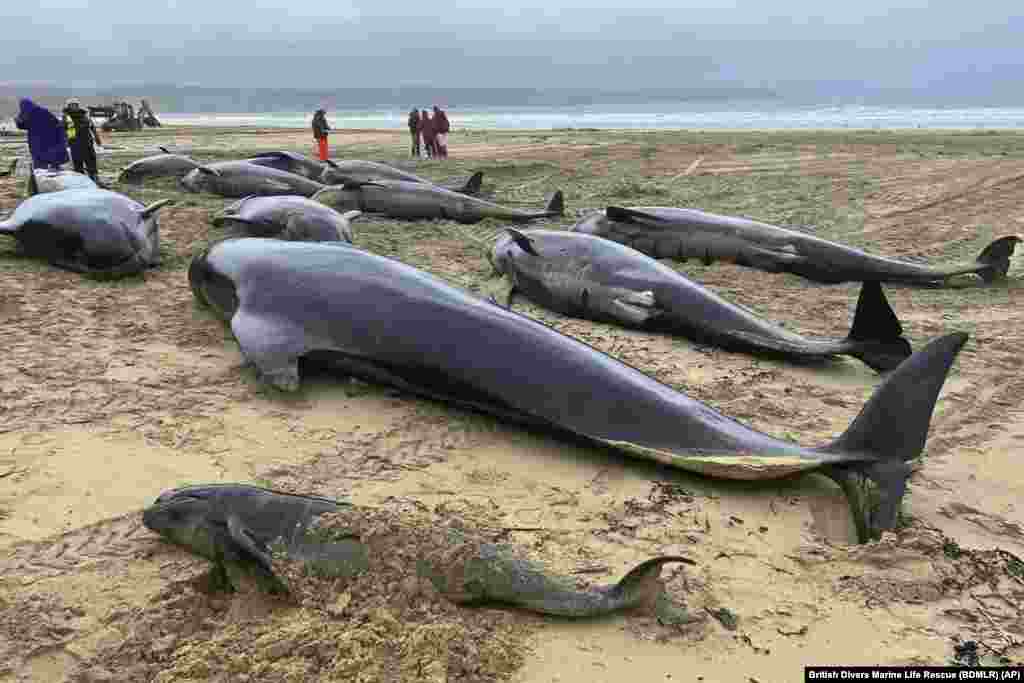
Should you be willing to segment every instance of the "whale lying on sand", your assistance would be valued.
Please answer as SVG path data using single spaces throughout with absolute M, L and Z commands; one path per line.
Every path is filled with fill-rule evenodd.
M 243 576 L 255 578 L 259 587 L 274 592 L 287 592 L 287 587 L 274 570 L 274 561 L 291 562 L 320 577 L 350 579 L 363 572 L 371 572 L 390 560 L 359 534 L 368 517 L 378 526 L 384 513 L 321 497 L 291 494 L 243 484 L 198 484 L 166 491 L 142 512 L 145 527 L 213 562 L 223 578 L 237 590 Z M 656 599 L 663 590 L 658 577 L 662 566 L 672 563 L 696 564 L 682 556 L 659 556 L 644 561 L 629 571 L 619 583 L 580 591 L 571 578 L 552 576 L 541 566 L 527 561 L 514 549 L 477 539 L 450 527 L 441 528 L 391 514 L 384 523 L 406 528 L 428 546 L 411 572 L 431 582 L 442 596 L 459 605 L 496 603 L 510 605 L 537 613 L 580 618 L 597 617 L 646 603 L 657 609 L 664 603 Z M 329 526 L 316 524 L 326 518 L 333 518 Z
M 609 207 L 603 211 L 592 214 L 572 227 L 572 231 L 599 236 L 624 244 L 655 258 L 698 259 L 709 265 L 716 260 L 775 273 L 791 273 L 813 281 L 830 284 L 851 281 L 870 281 L 912 284 L 940 284 L 957 275 L 974 274 L 988 282 L 1005 276 L 1009 268 L 1009 260 L 1021 238 L 1015 235 L 1001 237 L 984 248 L 974 262 L 947 266 L 929 266 L 873 254 L 808 234 L 748 219 L 713 214 L 693 209 L 666 207 Z
M 161 177 L 175 177 L 179 178 L 204 165 L 187 156 L 172 153 L 161 146 L 161 149 L 164 153 L 143 158 L 135 161 L 120 170 L 118 179 L 122 182 L 135 183 L 140 183 L 144 180 Z
M 778 354 L 794 360 L 826 359 L 838 355 L 852 355 L 879 372 L 891 370 L 912 354 L 910 343 L 902 336 L 902 327 L 877 281 L 863 284 L 851 331 L 844 340 L 809 339 L 762 318 L 750 310 L 729 301 L 661 263 L 629 247 L 596 236 L 563 231 L 510 229 L 495 242 L 490 258 L 493 268 L 505 277 L 505 306 L 510 306 L 513 293 L 519 293 L 535 303 L 562 314 L 641 329 L 668 332 L 731 350 Z
M 206 164 L 191 171 L 181 178 L 180 183 L 186 190 L 193 192 L 208 192 L 231 198 L 243 198 L 249 196 L 295 195 L 308 197 L 325 188 L 325 185 L 296 174 L 244 161 L 227 161 Z
M 761 433 L 597 350 L 536 321 L 469 294 L 419 269 L 339 242 L 318 243 L 246 238 L 221 241 L 193 259 L 188 274 L 194 296 L 227 320 L 243 354 L 266 382 L 284 391 L 298 390 L 300 358 L 363 380 L 388 385 L 416 395 L 482 411 L 521 424 L 581 438 L 636 457 L 716 477 L 745 480 L 770 480 L 816 471 L 835 479 L 847 494 L 861 541 L 893 528 L 911 469 L 908 463 L 922 452 L 939 390 L 968 335 L 959 332 L 936 339 L 901 363 L 882 383 L 847 430 L 831 442 L 810 447 Z M 867 509 L 860 484 L 865 478 L 878 486 L 878 509 Z
M 341 211 L 355 209 L 372 214 L 380 214 L 392 218 L 416 220 L 446 219 L 465 224 L 473 224 L 487 218 L 521 222 L 560 216 L 564 213 L 564 200 L 561 191 L 554 192 L 541 211 L 526 211 L 507 207 L 432 185 L 405 181 L 373 180 L 347 183 L 335 186 L 329 186 L 313 195 L 313 199 Z
M 171 202 L 166 198 L 147 207 L 121 194 L 103 189 L 86 188 L 39 194 L 22 202 L 8 220 L 0 222 L 0 235 L 8 235 L 16 239 L 27 254 L 47 259 L 53 265 L 77 272 L 118 276 L 137 273 L 160 263 L 157 210 Z
M 273 196 L 269 197 L 247 197 L 226 207 L 222 214 L 214 218 L 212 222 L 217 227 L 229 226 L 237 229 L 244 235 L 254 237 L 272 237 L 285 240 L 306 241 L 338 241 L 353 242 L 351 220 L 361 215 L 361 211 L 350 211 L 343 214 L 325 205 L 304 197 L 292 196 Z

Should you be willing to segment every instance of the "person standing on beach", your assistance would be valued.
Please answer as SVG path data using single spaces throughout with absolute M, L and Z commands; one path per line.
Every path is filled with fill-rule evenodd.
M 15 124 L 18 129 L 27 130 L 29 149 L 34 167 L 59 170 L 61 165 L 69 161 L 65 131 L 57 117 L 47 109 L 41 107 L 28 98 L 22 98 L 19 103 L 19 113 L 15 119 Z
M 411 153 L 413 158 L 420 157 L 420 133 L 419 128 L 420 120 L 419 111 L 414 107 L 410 112 L 408 118 L 408 126 L 412 140 L 412 147 Z
M 448 136 L 450 125 L 449 121 L 445 113 L 436 105 L 433 107 L 434 113 L 433 119 L 435 134 L 435 147 L 436 155 L 440 158 L 447 158 L 448 154 L 447 152 Z
M 325 110 L 321 108 L 316 111 L 313 117 L 312 126 L 314 138 L 317 142 L 317 153 L 320 161 L 328 161 L 328 134 L 331 129 L 326 119 L 326 114 Z
M 69 98 L 66 103 L 63 112 L 63 124 L 66 136 L 70 149 L 75 171 L 79 173 L 87 173 L 98 185 L 103 186 L 98 177 L 97 161 L 95 144 L 103 145 L 96 126 L 86 110 L 81 107 L 80 101 L 76 98 Z
M 433 123 L 427 109 L 422 109 L 421 114 L 420 129 L 422 136 L 425 151 L 427 158 L 433 158 L 435 155 L 435 137 L 433 127 Z

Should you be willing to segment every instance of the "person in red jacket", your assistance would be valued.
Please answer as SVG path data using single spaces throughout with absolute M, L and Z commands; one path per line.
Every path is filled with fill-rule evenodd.
M 421 113 L 420 129 L 424 144 L 424 148 L 429 159 L 435 156 L 435 136 L 433 122 L 427 110 L 425 108 Z
M 448 135 L 450 128 L 450 123 L 445 113 L 436 105 L 433 108 L 434 113 L 433 122 L 435 133 L 435 147 L 436 155 L 440 158 L 448 158 Z

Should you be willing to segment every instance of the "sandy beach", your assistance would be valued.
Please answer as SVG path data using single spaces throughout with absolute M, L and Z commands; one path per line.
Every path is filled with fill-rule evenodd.
M 1018 249 L 1007 279 L 987 286 L 968 278 L 951 288 L 885 287 L 915 350 L 941 334 L 963 330 L 971 336 L 942 391 L 921 465 L 911 479 L 900 530 L 858 547 L 844 495 L 832 482 L 814 474 L 787 481 L 739 483 L 709 479 L 576 444 L 374 385 L 309 376 L 296 396 L 283 397 L 260 386 L 224 324 L 194 303 L 186 276 L 189 260 L 213 235 L 209 218 L 229 200 L 185 193 L 171 180 L 132 186 L 113 183 L 119 168 L 164 146 L 205 161 L 238 158 L 278 148 L 313 154 L 309 130 L 181 128 L 107 134 L 99 171 L 118 190 L 146 204 L 167 197 L 175 202 L 160 213 L 163 265 L 141 276 L 115 282 L 95 281 L 18 255 L 12 240 L 0 239 L 0 557 L 0 683 L 87 681 L 252 681 L 507 680 L 522 683 L 592 683 L 628 680 L 781 683 L 802 680 L 804 665 L 947 664 L 973 647 L 986 663 L 1024 662 L 1024 371 L 1024 254 Z M 537 208 L 556 187 L 565 193 L 567 216 L 537 226 L 561 228 L 608 204 L 685 206 L 797 227 L 878 253 L 945 263 L 970 260 L 995 237 L 1024 232 L 1024 132 L 905 131 L 452 131 L 448 161 L 410 160 L 407 132 L 336 132 L 330 137 L 332 157 L 395 162 L 437 181 L 483 170 L 487 198 L 511 206 Z M 429 641 L 423 625 L 391 624 L 383 607 L 354 621 L 341 611 L 250 595 L 217 593 L 203 585 L 207 563 L 159 540 L 141 524 L 140 510 L 168 487 L 211 481 L 245 482 L 383 507 L 418 504 L 438 515 L 468 520 L 584 585 L 612 583 L 638 562 L 657 554 L 683 554 L 698 564 L 664 569 L 667 591 L 695 617 L 689 624 L 662 624 L 647 613 L 624 613 L 586 623 L 492 609 L 444 611 Z M 881 380 L 853 358 L 805 367 L 556 315 L 519 299 L 515 308 L 771 435 L 819 445 L 844 430 Z M 672 266 L 728 298 L 805 335 L 846 336 L 860 284 L 823 285 L 724 264 L 677 263 Z M 364 216 L 353 223 L 356 245 L 425 269 L 471 292 L 483 292 L 491 272 L 483 253 L 503 224 L 405 223 Z M 0 215 L 11 212 L 25 196 L 24 179 L 0 177 Z M 25 151 L 22 141 L 2 138 L 0 168 Z M 457 642 L 473 644 L 457 659 L 428 655 Z M 379 652 L 397 653 L 400 670 L 380 669 Z

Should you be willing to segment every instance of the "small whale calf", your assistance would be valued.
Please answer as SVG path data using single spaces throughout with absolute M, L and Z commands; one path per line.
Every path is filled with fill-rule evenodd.
M 288 591 L 274 571 L 275 554 L 319 576 L 348 579 L 388 562 L 359 538 L 358 529 L 335 528 L 326 533 L 314 526 L 322 515 L 349 516 L 357 525 L 361 510 L 349 504 L 320 497 L 290 494 L 242 484 L 202 484 L 165 491 L 143 512 L 143 523 L 148 529 L 214 563 L 222 577 L 236 590 L 245 577 L 253 578 L 260 587 L 270 591 Z M 584 590 L 576 589 L 571 578 L 554 576 L 509 548 L 470 538 L 450 527 L 440 533 L 438 552 L 423 554 L 413 571 L 432 583 L 440 594 L 457 605 L 506 604 L 537 613 L 577 618 L 592 618 L 649 603 L 656 611 L 668 606 L 658 599 L 663 589 L 659 579 L 661 567 L 671 563 L 696 564 L 682 556 L 659 556 L 640 563 L 615 584 Z M 459 546 L 462 552 L 448 552 Z

